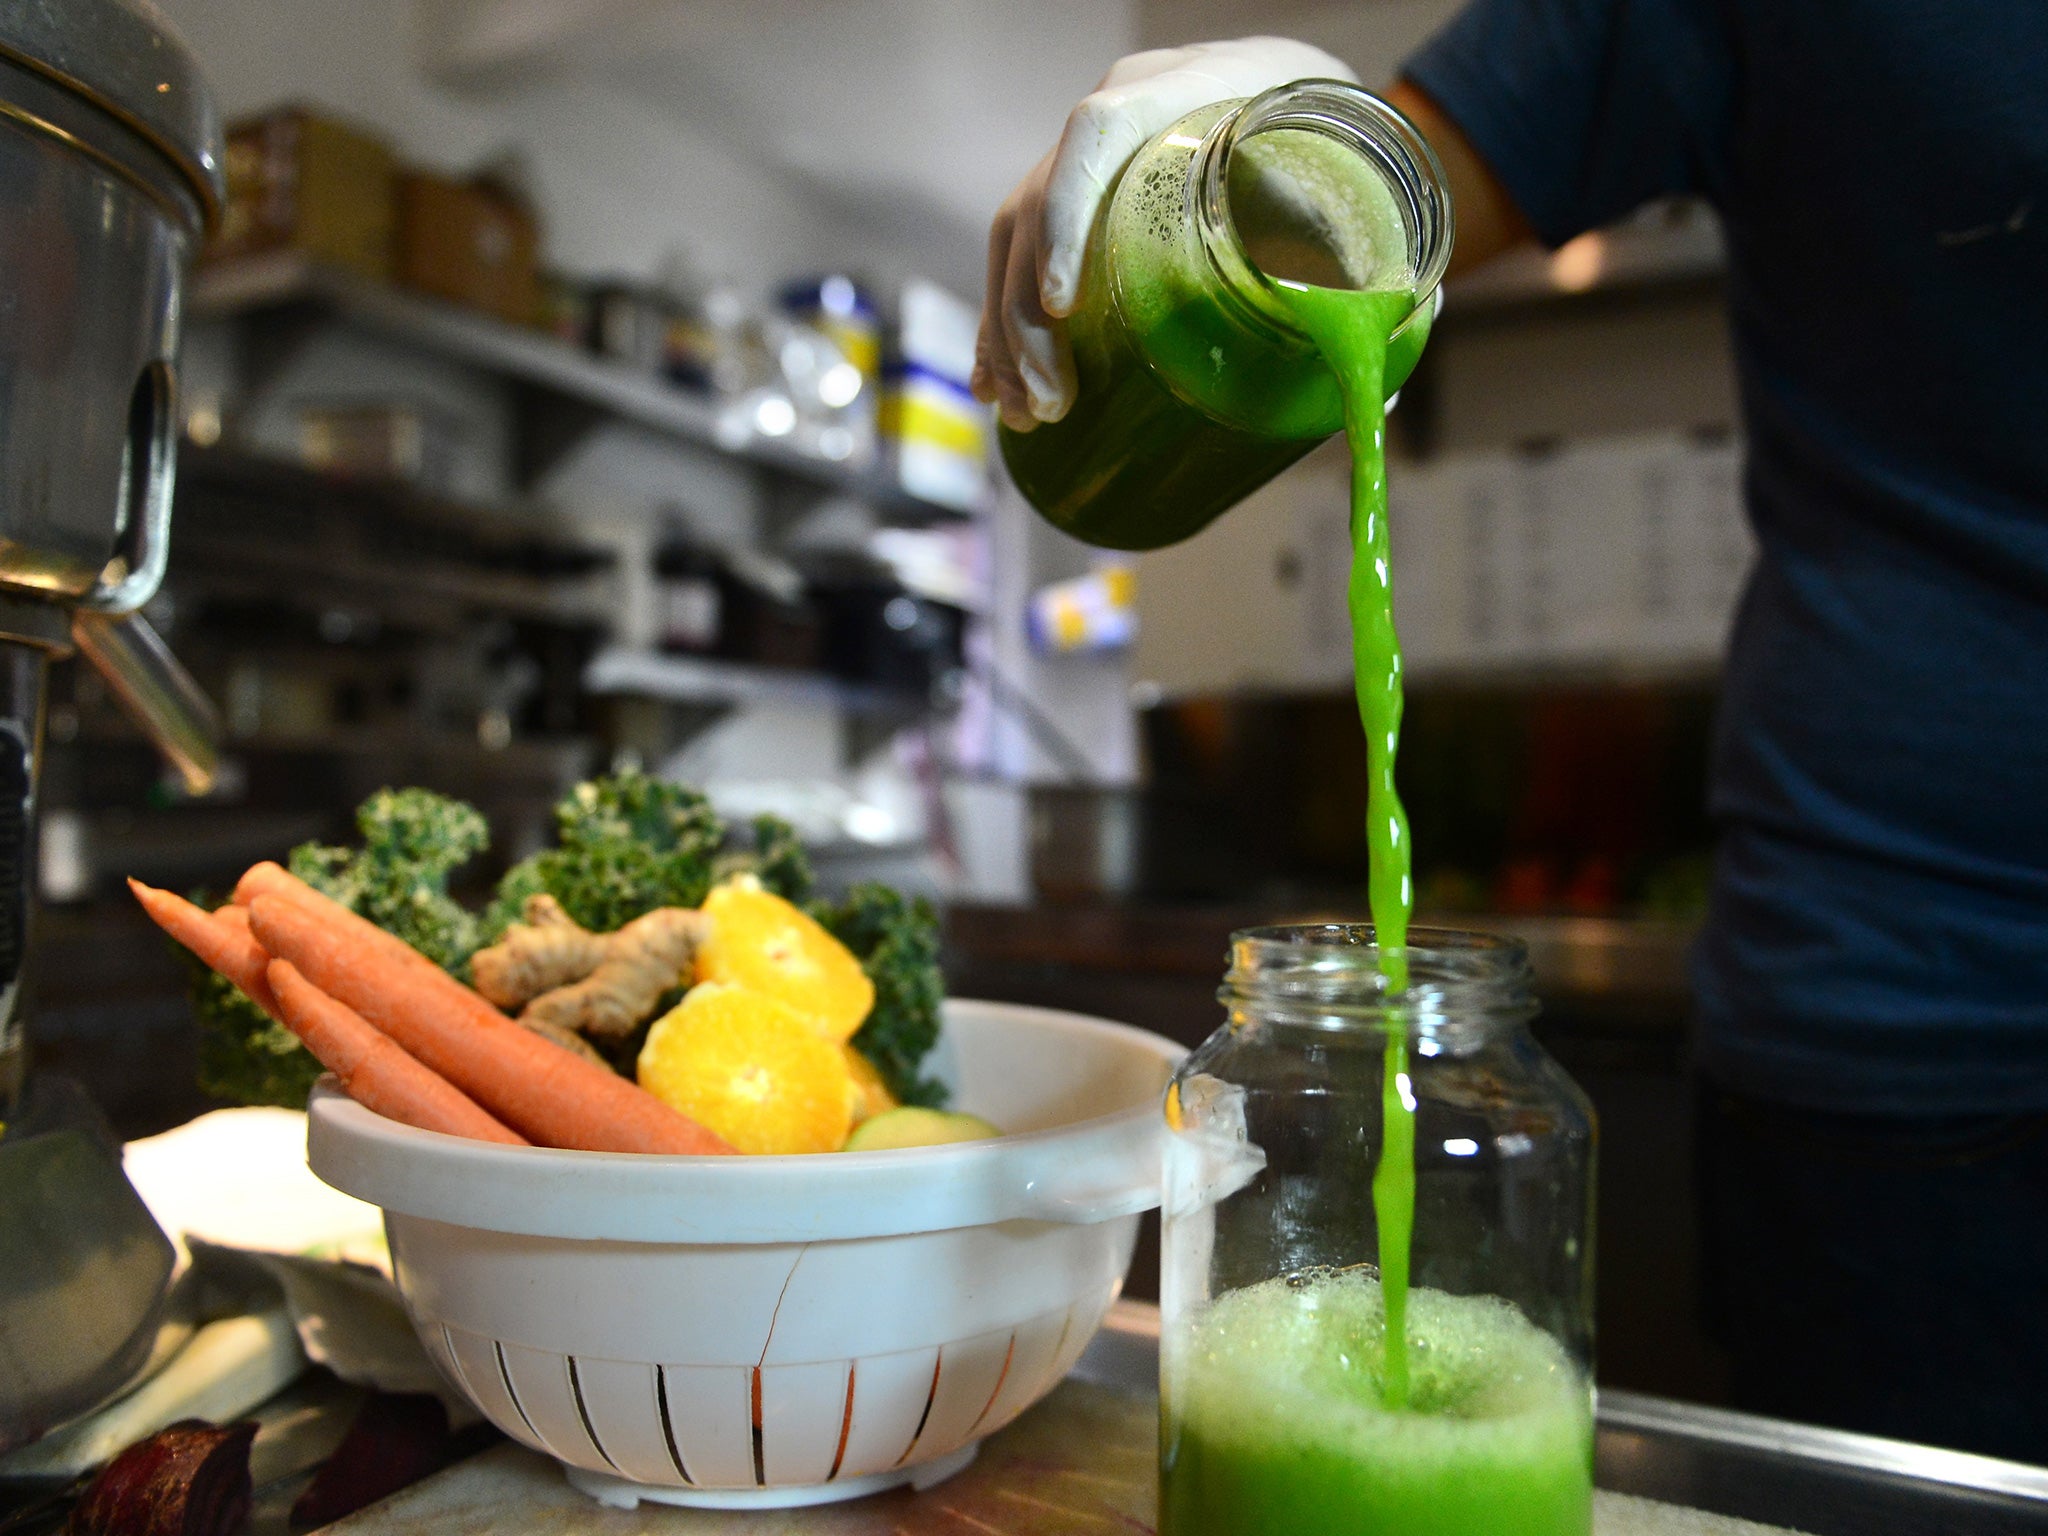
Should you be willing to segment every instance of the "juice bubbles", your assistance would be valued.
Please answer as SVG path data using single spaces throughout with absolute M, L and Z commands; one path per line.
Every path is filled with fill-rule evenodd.
M 1385 1310 L 1378 1282 L 1357 1271 L 1314 1271 L 1230 1292 L 1166 1342 L 1165 1412 L 1174 1429 L 1162 1480 L 1162 1531 L 1174 1536 L 1297 1536 L 1310 1531 L 1358 1536 L 1586 1536 L 1591 1527 L 1592 1396 L 1583 1371 L 1562 1347 L 1506 1301 L 1419 1289 L 1410 1296 L 1416 1348 L 1406 1409 L 1385 1407 Z

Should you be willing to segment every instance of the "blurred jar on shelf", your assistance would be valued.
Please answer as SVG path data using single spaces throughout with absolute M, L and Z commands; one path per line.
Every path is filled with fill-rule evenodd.
M 672 530 L 658 545 L 653 556 L 659 641 L 664 650 L 680 654 L 717 655 L 724 637 L 724 577 L 716 555 L 679 530 Z
M 913 280 L 902 288 L 880 412 L 881 437 L 891 474 L 904 491 L 924 500 L 970 513 L 980 509 L 988 497 L 992 424 L 989 409 L 975 400 L 969 388 L 979 310 L 931 282 Z
M 398 179 L 397 282 L 409 289 L 525 326 L 536 324 L 541 313 L 540 224 L 529 200 L 518 187 L 514 168 L 510 167 L 466 181 L 424 170 L 407 170 Z
M 851 278 L 837 274 L 785 284 L 779 299 L 784 314 L 829 342 L 832 354 L 811 348 L 785 360 L 784 371 L 801 411 L 808 409 L 819 417 L 821 441 L 828 455 L 865 463 L 875 455 L 882 373 L 882 327 L 874 299 Z

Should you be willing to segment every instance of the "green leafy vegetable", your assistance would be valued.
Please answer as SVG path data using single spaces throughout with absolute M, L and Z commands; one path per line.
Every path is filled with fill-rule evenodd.
M 477 948 L 481 937 L 477 919 L 447 892 L 451 874 L 489 846 L 489 830 L 481 813 L 466 803 L 422 788 L 377 791 L 359 807 L 356 821 L 363 845 L 356 849 L 309 843 L 292 850 L 288 863 L 293 873 L 369 920 L 400 937 L 445 969 L 457 970 Z
M 795 904 L 806 903 L 813 895 L 814 879 L 808 856 L 798 835 L 788 823 L 772 815 L 762 815 L 755 818 L 753 824 L 755 847 L 748 866 L 767 890 Z
M 939 966 L 939 921 L 930 903 L 922 898 L 907 900 L 894 889 L 874 882 L 853 886 L 842 903 L 816 902 L 811 913 L 858 957 L 876 989 L 874 1009 L 850 1042 L 877 1067 L 892 1094 L 905 1105 L 941 1107 L 947 1095 L 943 1083 L 917 1075 L 917 1067 L 935 1044 L 940 1030 L 943 982 Z
M 508 871 L 482 924 L 488 943 L 521 916 L 527 897 L 544 892 L 554 897 L 573 920 L 596 932 L 609 932 L 646 912 L 662 906 L 698 907 L 711 887 L 724 828 L 705 797 L 696 791 L 631 771 L 578 785 L 556 808 L 558 846 L 535 854 Z
M 194 960 L 193 1007 L 200 1024 L 198 1087 L 212 1097 L 242 1104 L 303 1108 L 322 1068 L 294 1035 L 271 1019 L 224 978 Z
M 377 791 L 362 804 L 355 819 L 363 844 L 355 849 L 307 842 L 292 851 L 287 862 L 294 874 L 399 937 L 445 968 L 458 969 L 479 944 L 478 920 L 447 892 L 451 874 L 488 846 L 488 830 L 482 814 L 466 803 L 420 788 Z M 243 1103 L 302 1106 L 321 1068 L 297 1038 L 262 1012 L 225 979 L 199 965 L 193 995 L 193 1008 L 201 1026 L 199 1086 L 212 1096 Z
M 754 818 L 751 847 L 720 854 L 727 830 L 699 792 L 630 771 L 579 785 L 556 806 L 557 843 L 508 870 L 483 914 L 474 914 L 448 893 L 451 875 L 488 846 L 488 828 L 479 811 L 463 802 L 419 788 L 378 791 L 357 812 L 360 848 L 305 843 L 288 858 L 294 873 L 459 975 L 473 954 L 521 917 L 527 897 L 545 891 L 585 928 L 606 933 L 659 906 L 699 907 L 716 880 L 751 871 L 769 891 L 808 908 L 859 960 L 876 987 L 875 1009 L 851 1042 L 878 1068 L 893 1094 L 907 1105 L 938 1106 L 945 1098 L 944 1086 L 916 1072 L 938 1037 L 943 986 L 938 965 L 938 920 L 931 906 L 876 883 L 857 886 L 840 902 L 814 901 L 811 864 L 793 827 L 772 815 Z M 200 1086 L 214 1096 L 244 1103 L 301 1106 L 321 1068 L 296 1040 L 215 973 L 199 966 L 192 999 L 202 1030 Z M 631 1052 L 614 1059 L 631 1076 Z

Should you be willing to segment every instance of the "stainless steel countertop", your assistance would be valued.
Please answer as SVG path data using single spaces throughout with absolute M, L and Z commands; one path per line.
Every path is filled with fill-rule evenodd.
M 341 1522 L 338 1536 L 399 1536 L 425 1529 L 461 1529 L 475 1536 L 960 1536 L 1072 1536 L 1106 1530 L 1152 1531 L 1154 1518 L 1159 1313 L 1147 1304 L 1118 1304 L 1070 1378 L 1051 1397 L 987 1441 L 975 1465 L 924 1493 L 894 1492 L 841 1504 L 757 1512 L 681 1509 L 645 1503 L 631 1510 L 605 1510 L 571 1488 L 553 1462 L 523 1447 L 502 1445 Z M 2048 1531 L 2048 1470 L 1620 1393 L 1602 1393 L 1599 1406 L 1594 1536 L 1951 1536 L 2025 1536 Z
M 1597 1485 L 1610 1492 L 1821 1536 L 2029 1536 L 2048 1532 L 2048 1468 L 1789 1422 L 1634 1393 L 1604 1390 L 1598 1395 Z M 1159 1313 L 1152 1305 L 1120 1301 L 1076 1369 L 1077 1377 L 1132 1391 L 1156 1391 Z

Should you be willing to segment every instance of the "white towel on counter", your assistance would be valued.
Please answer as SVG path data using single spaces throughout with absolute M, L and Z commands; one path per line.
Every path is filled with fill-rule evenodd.
M 305 1165 L 306 1117 L 302 1112 L 270 1108 L 219 1110 L 164 1134 L 127 1144 L 123 1163 L 131 1183 L 178 1250 L 178 1267 L 151 1358 L 133 1379 L 92 1411 L 0 1459 L 0 1477 L 68 1477 L 98 1465 L 133 1442 L 185 1417 L 224 1423 L 243 1416 L 290 1384 L 310 1363 L 324 1366 L 346 1382 L 393 1392 L 431 1392 L 441 1397 L 456 1424 L 475 1419 L 475 1410 L 445 1383 L 417 1340 L 392 1281 L 380 1210 L 326 1186 Z

